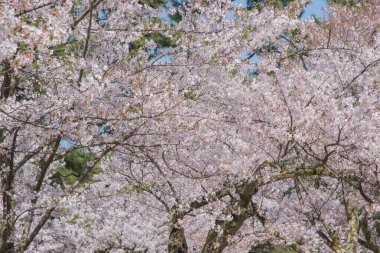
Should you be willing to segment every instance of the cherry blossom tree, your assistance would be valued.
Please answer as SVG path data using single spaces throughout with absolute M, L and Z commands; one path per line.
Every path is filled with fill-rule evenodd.
M 0 2 L 0 60 L 1 64 L 0 137 L 0 177 L 1 187 L 0 252 L 263 252 L 267 250 L 305 252 L 380 252 L 380 180 L 379 175 L 380 129 L 380 6 L 377 0 L 343 2 L 331 1 L 326 19 L 299 19 L 300 14 L 310 1 L 250 1 L 246 8 L 238 5 L 234 1 L 96 0 L 72 1 L 68 0 L 20 1 L 7 0 Z

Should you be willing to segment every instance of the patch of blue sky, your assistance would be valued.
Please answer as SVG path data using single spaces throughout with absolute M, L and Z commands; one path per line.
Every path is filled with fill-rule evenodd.
M 168 22 L 166 23 L 172 24 L 173 22 L 170 17 L 169 14 L 168 10 L 165 8 L 164 9 L 160 17 L 163 22 Z
M 100 134 L 112 134 L 112 130 L 107 125 L 103 124 L 98 124 L 98 129 Z
M 66 44 L 70 44 L 75 42 L 76 40 L 75 36 L 71 35 L 69 35 L 68 40 L 67 38 Z
M 249 61 L 253 63 L 258 63 L 260 59 L 259 55 L 255 53 L 252 52 L 254 51 L 249 51 L 251 52 L 243 53 L 239 56 L 240 61 L 241 60 L 244 60 L 249 58 Z
M 326 0 L 314 0 L 309 4 L 308 4 L 306 8 L 302 14 L 300 18 L 303 19 L 309 19 L 314 17 L 320 19 L 327 19 L 328 3 L 328 1 Z
M 300 18 L 303 19 L 308 19 L 314 17 L 321 19 L 327 19 L 328 1 L 326 0 L 312 0 L 310 4 L 308 4 L 306 8 L 302 14 Z M 233 3 L 235 5 L 239 5 L 244 8 L 248 8 L 248 1 L 246 0 L 234 0 Z M 233 18 L 233 14 L 228 14 L 228 18 L 232 19 Z
M 231 20 L 230 21 L 234 19 L 235 15 L 233 11 L 229 11 L 226 15 L 225 17 L 227 20 Z
M 159 54 L 160 50 L 161 49 L 157 48 L 155 49 L 147 50 L 147 51 L 150 56 L 150 60 L 153 61 L 161 63 L 170 63 L 172 58 L 170 54 L 166 54 L 166 55 Z
M 235 5 L 239 5 L 244 8 L 247 8 L 248 4 L 247 6 L 247 0 L 234 0 L 233 3 Z
M 176 0 L 174 3 L 173 0 L 168 0 L 163 6 L 163 11 L 160 17 L 162 21 L 166 22 L 170 24 L 174 24 L 176 22 L 171 19 L 168 9 L 171 8 L 175 8 L 177 9 L 179 5 L 182 1 L 183 0 Z
M 247 8 L 248 6 L 248 1 L 246 0 L 232 0 L 232 5 L 234 5 L 238 7 Z M 235 15 L 233 11 L 229 11 L 226 16 L 226 19 L 231 20 L 233 20 L 235 17 Z
M 110 21 L 109 21 L 108 17 L 111 12 L 111 9 L 107 8 L 108 9 L 103 9 L 97 12 L 96 17 L 96 19 L 99 25 L 101 25 L 101 26 L 109 24 Z
M 252 78 L 253 77 L 257 76 L 259 73 L 259 68 L 255 67 L 250 71 L 248 71 L 248 77 Z
M 67 149 L 74 148 L 72 147 L 76 146 L 77 143 L 74 141 L 68 140 L 62 139 L 64 140 L 61 140 L 59 146 L 62 148 Z
M 154 58 L 152 59 L 154 59 L 158 62 L 163 63 L 170 63 L 172 58 L 170 54 L 166 54 L 168 55 L 164 55 L 158 56 Z
M 72 140 L 66 139 L 62 139 L 60 142 L 59 146 L 64 149 L 70 149 L 75 147 L 79 145 L 81 143 Z M 99 124 L 98 127 L 99 133 L 102 134 L 111 134 L 112 132 L 109 127 L 104 124 Z
M 80 4 L 76 6 L 75 6 L 71 13 L 71 15 L 73 15 L 75 17 L 79 16 L 85 9 L 85 6 L 81 4 Z

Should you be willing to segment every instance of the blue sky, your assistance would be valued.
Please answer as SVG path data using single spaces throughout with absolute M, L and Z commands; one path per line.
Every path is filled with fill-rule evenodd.
M 313 0 L 307 7 L 305 10 L 304 14 L 300 17 L 303 19 L 307 19 L 310 18 L 314 15 L 315 17 L 320 18 L 325 17 L 325 15 L 323 10 L 327 10 L 328 6 L 327 0 Z M 235 4 L 239 4 L 245 7 L 247 6 L 247 1 L 245 0 L 235 0 L 234 2 Z
M 313 17 L 313 16 L 317 18 L 326 18 L 326 10 L 328 9 L 328 5 L 327 0 L 313 0 L 307 7 L 301 17 L 301 19 L 308 19 Z M 236 0 L 235 3 L 237 4 L 241 4 L 242 6 L 246 6 L 246 0 Z M 256 64 L 259 60 L 259 56 L 258 55 L 254 55 L 250 60 L 252 62 L 256 62 Z M 247 57 L 251 52 L 247 53 L 243 53 L 240 57 L 240 59 L 243 59 Z
M 317 18 L 325 18 L 326 16 L 326 10 L 328 9 L 328 5 L 327 0 L 313 0 L 307 7 L 301 17 L 302 19 L 306 19 L 311 18 L 314 16 Z M 72 141 L 68 140 L 62 140 L 60 144 L 61 148 L 69 148 L 74 147 L 76 143 Z M 162 57 L 159 61 L 162 63 L 163 62 L 170 62 L 171 57 L 169 56 L 171 55 L 167 55 Z M 245 7 L 246 7 L 247 0 L 235 0 L 234 2 L 235 4 L 239 4 Z M 250 60 L 252 62 L 257 62 L 259 61 L 259 57 L 258 55 L 254 55 Z M 242 59 L 247 57 L 250 53 L 250 52 L 246 53 L 241 54 L 240 58 Z M 162 16 L 163 19 L 168 19 L 168 15 L 166 11 Z M 106 20 L 106 13 L 102 13 L 103 16 L 99 17 L 102 20 Z M 154 57 L 153 60 L 155 59 Z
M 303 19 L 311 18 L 314 14 L 317 18 L 325 18 L 326 16 L 326 12 L 328 8 L 328 5 L 327 0 L 313 0 L 311 4 L 310 3 L 301 17 Z

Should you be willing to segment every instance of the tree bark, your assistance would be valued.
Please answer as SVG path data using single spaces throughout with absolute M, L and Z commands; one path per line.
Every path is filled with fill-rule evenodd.
M 3 63 L 3 83 L 1 87 L 1 93 L 0 97 L 1 99 L 5 99 L 9 97 L 14 94 L 15 87 L 16 86 L 12 85 L 12 73 L 13 71 L 10 65 L 10 64 L 9 60 L 4 60 Z

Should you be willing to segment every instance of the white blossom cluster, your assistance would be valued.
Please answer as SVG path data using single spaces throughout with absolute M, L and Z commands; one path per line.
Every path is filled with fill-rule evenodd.
M 372 0 L 353 7 L 338 3 L 330 3 L 327 20 L 302 20 L 297 18 L 309 1 L 265 1 L 249 10 L 228 1 L 149 1 L 125 0 L 67 1 L 7 0 L 0 3 L 0 186 L 0 252 L 247 252 L 263 245 L 274 247 L 290 247 L 297 252 L 379 252 L 380 248 L 380 134 L 380 13 L 378 1 Z M 176 21 L 166 22 L 164 15 L 177 16 Z

